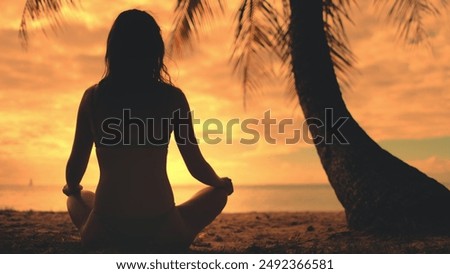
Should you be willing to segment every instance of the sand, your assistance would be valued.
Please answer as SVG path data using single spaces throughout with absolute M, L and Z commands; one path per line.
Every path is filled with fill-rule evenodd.
M 346 226 L 344 212 L 337 212 L 309 213 L 310 212 L 280 213 L 258 213 L 222 214 L 198 236 L 187 252 L 192 253 L 338 253 L 450 253 L 450 236 L 376 236 L 358 232 L 349 231 Z M 110 253 L 115 252 L 108 250 L 88 250 L 81 246 L 78 233 L 65 212 L 26 212 L 3 210 L 0 214 L 0 253 Z

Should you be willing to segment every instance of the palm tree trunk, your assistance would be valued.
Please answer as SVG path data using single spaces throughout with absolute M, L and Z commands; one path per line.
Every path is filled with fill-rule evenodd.
M 378 144 L 374 142 L 352 117 L 344 103 L 334 70 L 324 29 L 322 0 L 290 0 L 291 17 L 292 62 L 300 105 L 309 124 L 311 134 L 315 141 L 316 149 L 329 180 L 340 202 L 344 206 L 349 227 L 356 230 L 367 230 L 378 232 L 450 232 L 450 191 L 438 182 L 400 160 L 381 148 Z M 349 143 L 343 145 L 332 135 L 337 132 L 330 129 L 330 125 L 341 117 L 349 117 L 339 130 Z M 326 109 L 332 109 L 334 118 L 331 123 L 325 113 Z M 310 118 L 318 119 L 328 126 L 318 127 L 317 121 Z

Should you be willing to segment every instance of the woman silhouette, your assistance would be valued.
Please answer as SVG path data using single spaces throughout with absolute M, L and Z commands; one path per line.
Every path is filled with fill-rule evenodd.
M 153 17 L 144 11 L 129 10 L 121 13 L 115 21 L 108 36 L 105 59 L 106 71 L 103 80 L 86 90 L 79 106 L 74 144 L 66 169 L 66 184 L 62 191 L 68 196 L 67 203 L 68 211 L 73 222 L 80 232 L 82 242 L 89 246 L 133 246 L 188 247 L 199 232 L 219 215 L 233 190 L 230 178 L 219 178 L 200 152 L 193 129 L 188 102 L 182 91 L 172 85 L 164 63 L 164 46 L 159 27 Z M 185 163 L 193 177 L 209 186 L 181 205 L 175 206 L 173 194 L 166 172 L 166 164 L 168 144 L 172 131 Z M 94 142 L 100 170 L 100 177 L 96 192 L 83 191 L 80 183 L 86 168 Z

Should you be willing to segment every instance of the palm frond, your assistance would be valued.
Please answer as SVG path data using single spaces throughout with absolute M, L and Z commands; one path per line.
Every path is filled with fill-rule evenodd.
M 345 29 L 345 21 L 353 23 L 349 15 L 350 8 L 357 2 L 353 0 L 323 0 L 324 29 L 329 47 L 331 57 L 337 76 L 339 82 L 342 88 L 347 89 L 351 88 L 351 78 L 355 71 L 354 65 L 356 58 L 350 48 L 348 38 Z M 290 15 L 289 0 L 283 0 L 283 12 L 282 16 L 283 24 L 281 28 L 281 36 L 277 37 L 277 43 L 279 46 L 278 52 L 283 65 L 283 76 L 286 80 L 288 93 L 291 99 L 295 101 L 297 94 L 295 87 L 295 81 L 293 80 L 291 58 L 291 44 L 289 31 Z
M 356 59 L 350 48 L 348 39 L 345 28 L 345 21 L 353 23 L 349 15 L 352 5 L 356 4 L 356 0 L 324 0 L 324 24 L 327 41 L 330 49 L 330 54 L 340 85 L 344 88 L 350 88 L 351 76 L 355 70 L 353 65 Z
M 240 78 L 243 88 L 244 108 L 246 105 L 246 100 L 248 92 L 257 92 L 261 90 L 262 79 L 269 79 L 271 74 L 268 69 L 275 58 L 281 57 L 281 49 L 287 46 L 287 40 L 281 39 L 285 32 L 281 19 L 280 13 L 275 6 L 266 0 L 243 0 L 241 5 L 236 15 L 236 26 L 234 48 L 230 59 L 233 64 L 233 70 Z
M 224 10 L 222 0 L 217 0 L 213 1 L 207 0 L 178 0 L 175 9 L 175 17 L 173 25 L 173 29 L 170 34 L 169 39 L 168 48 L 170 53 L 182 54 L 184 45 L 191 46 L 192 38 L 194 36 L 198 37 L 198 29 L 204 25 L 206 25 L 212 21 L 217 13 L 223 13 Z
M 291 36 L 289 30 L 290 30 L 291 12 L 289 0 L 282 0 L 281 3 L 282 3 L 281 24 L 278 34 L 276 38 L 276 43 L 278 47 L 277 53 L 279 58 L 281 61 L 281 79 L 284 79 L 286 84 L 285 85 L 288 97 L 291 102 L 296 102 L 297 96 L 293 71 L 291 55 Z
M 61 20 L 61 15 L 60 13 L 63 6 L 67 4 L 67 5 L 76 6 L 75 0 L 27 0 L 24 7 L 21 20 L 19 31 L 19 37 L 22 41 L 22 43 L 25 47 L 28 43 L 29 38 L 28 33 L 28 20 L 36 21 L 42 19 L 47 18 L 51 20 L 51 27 L 54 31 L 60 26 Z M 44 33 L 46 31 L 43 29 Z
M 438 4 L 437 2 L 432 0 L 378 0 L 374 0 L 374 4 L 378 5 L 387 10 L 388 19 L 397 26 L 398 34 L 400 38 L 412 44 L 420 44 L 427 41 L 428 35 L 423 21 L 425 16 L 429 15 L 436 16 L 440 14 L 440 9 L 445 9 L 448 5 L 448 0 L 440 0 Z

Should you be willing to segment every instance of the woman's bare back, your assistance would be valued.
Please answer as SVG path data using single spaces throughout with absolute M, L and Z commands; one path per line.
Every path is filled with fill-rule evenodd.
M 168 143 L 173 130 L 172 121 L 172 114 L 179 103 L 175 92 L 182 92 L 172 87 L 161 84 L 151 90 L 133 91 L 129 89 L 125 97 L 120 91 L 112 92 L 95 86 L 89 90 L 86 103 L 92 118 L 93 134 L 100 171 L 100 178 L 97 189 L 94 210 L 101 214 L 132 217 L 149 217 L 161 215 L 174 207 L 174 200 L 166 170 Z

